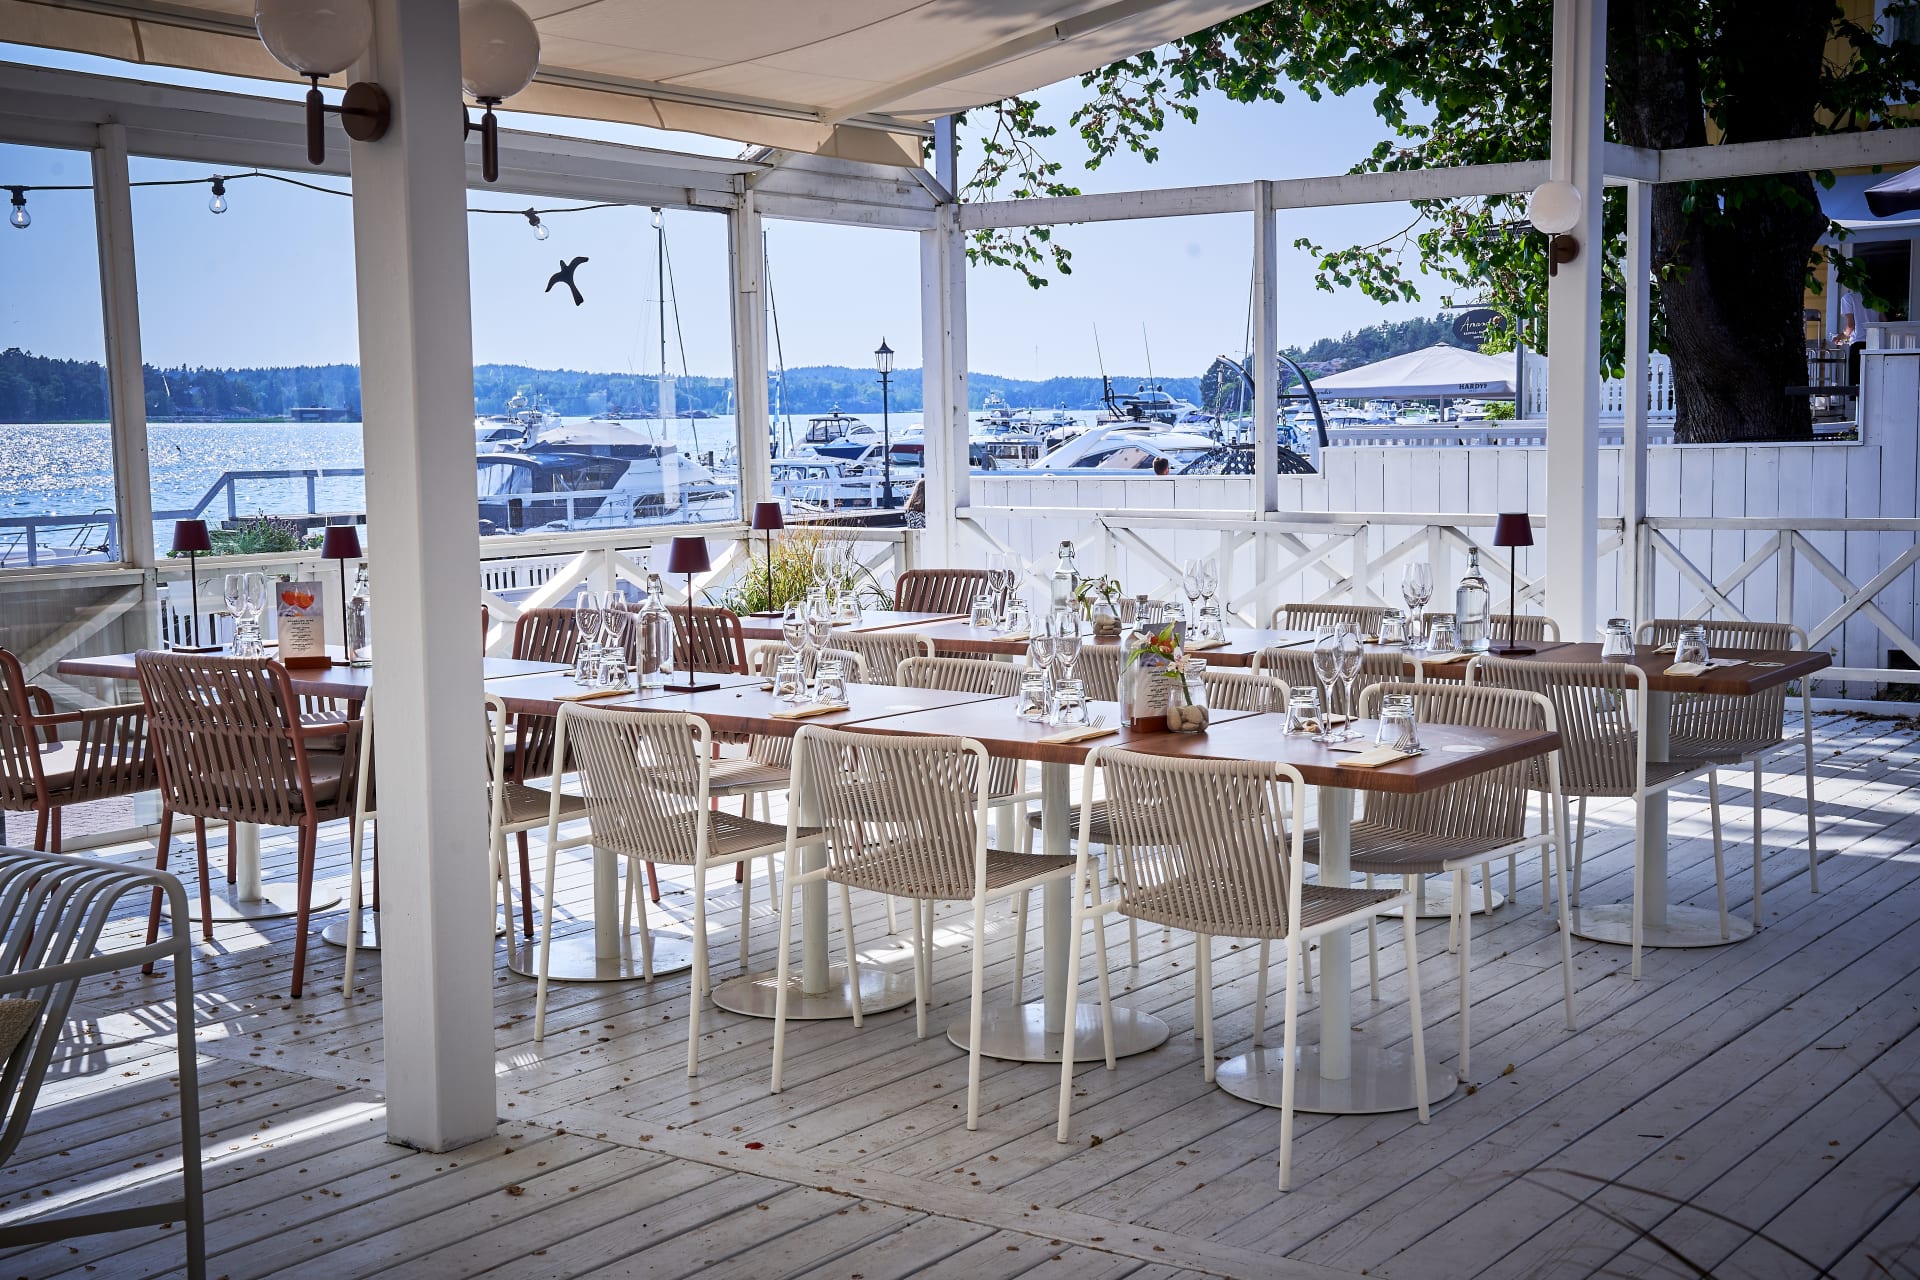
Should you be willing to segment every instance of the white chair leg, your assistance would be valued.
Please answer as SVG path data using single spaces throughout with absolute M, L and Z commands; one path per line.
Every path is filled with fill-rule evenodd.
M 1464 1083 L 1469 1074 L 1470 1017 L 1471 1002 L 1469 992 L 1471 932 L 1470 908 L 1465 897 L 1467 886 L 1467 868 L 1454 871 L 1455 916 L 1459 924 L 1460 945 L 1458 951 L 1457 983 L 1458 987 L 1458 1013 L 1460 1044 L 1456 1077 Z M 1491 867 L 1482 863 L 1482 873 L 1490 879 Z
M 1067 960 L 1066 990 L 1068 1001 L 1077 999 L 1081 948 L 1083 943 L 1081 933 L 1086 911 L 1080 894 L 1074 893 Z M 1075 1054 L 1063 1051 L 1057 1105 L 1056 1141 L 1063 1143 L 1068 1142 L 1072 1094 L 1072 1083 Z
M 750 973 L 751 903 L 753 879 L 753 858 L 740 860 L 742 878 L 741 885 L 739 953 L 739 967 L 742 974 Z
M 351 822 L 350 881 L 348 900 L 350 904 L 343 971 L 344 994 L 350 998 L 353 993 L 362 903 L 362 863 L 365 820 L 356 809 Z
M 1760 928 L 1763 890 L 1762 852 L 1762 760 L 1757 756 L 1753 763 L 1753 885 L 1751 911 L 1752 928 L 1757 932 Z
M 1636 981 L 1640 980 L 1643 943 L 1643 923 L 1640 899 L 1645 875 L 1645 853 L 1647 837 L 1646 797 L 1643 791 L 1634 796 L 1635 812 L 1635 828 L 1630 900 L 1631 977 Z
M 860 984 L 857 963 L 857 944 L 849 885 L 842 883 L 840 887 L 840 899 L 842 923 L 846 946 L 846 965 L 848 976 L 853 1027 L 860 1028 L 863 1024 L 863 1013 L 860 996 Z
M 1015 896 L 1015 921 L 1012 990 L 1013 1003 L 1017 1007 L 1024 1003 L 1024 974 L 1031 889 L 1019 891 Z
M 1268 989 L 1268 970 L 1270 962 L 1270 940 L 1262 938 L 1259 943 L 1258 951 L 1255 1005 L 1255 1021 L 1254 1042 L 1256 1046 L 1265 1046 L 1266 1012 Z
M 1567 877 L 1565 833 L 1564 822 L 1551 829 L 1554 837 L 1551 852 L 1558 878 L 1560 938 L 1564 1001 L 1567 1029 L 1571 1031 L 1576 1029 L 1573 1005 L 1573 992 L 1570 915 L 1567 899 Z
M 794 882 L 796 875 L 789 873 L 782 887 L 780 910 L 779 939 L 776 966 L 776 1001 L 770 1093 L 781 1093 L 787 1006 L 790 977 L 790 951 L 792 928 Z
M 695 924 L 693 943 L 693 970 L 689 1002 L 688 1062 L 687 1073 L 690 1077 L 697 1074 L 701 1012 L 709 993 L 709 970 L 706 919 L 706 863 L 697 863 L 694 870 L 695 890 L 694 908 Z
M 1278 1189 L 1283 1193 L 1291 1188 L 1291 1164 L 1295 1095 L 1295 1071 L 1297 1054 L 1298 968 L 1297 962 L 1302 950 L 1300 936 L 1296 930 L 1284 940 L 1286 955 L 1286 992 L 1283 1004 L 1282 1119 L 1280 1162 Z M 1410 922 L 1412 914 L 1410 910 L 1407 915 Z
M 888 894 L 885 899 L 889 935 L 897 934 L 898 930 L 895 898 Z
M 1211 937 L 1204 934 L 1195 934 L 1196 960 L 1196 1015 L 1200 1026 L 1204 1079 L 1210 1084 L 1214 1079 L 1213 1031 L 1211 977 Z
M 1507 860 L 1507 875 L 1508 885 L 1507 898 L 1511 901 L 1517 902 L 1517 853 L 1509 853 Z M 1491 874 L 1489 868 L 1488 877 L 1489 898 L 1491 893 Z
M 1421 985 L 1419 979 L 1415 920 L 1408 914 L 1403 916 L 1408 979 L 1408 997 L 1412 1036 L 1413 1065 L 1418 1121 L 1426 1125 L 1430 1120 L 1427 1080 L 1427 1068 L 1421 1007 Z
M 1571 902 L 1574 907 L 1579 907 L 1582 877 L 1587 814 L 1587 797 L 1583 795 L 1577 798 L 1576 822 L 1572 848 L 1572 880 Z
M 1815 776 L 1810 695 L 1803 680 L 1802 703 L 1802 715 L 1803 763 L 1805 786 L 1810 892 L 1820 893 L 1818 881 L 1817 824 L 1815 808 Z
M 925 1039 L 928 1033 L 928 1005 L 930 998 L 930 957 L 933 903 L 909 900 L 914 926 L 916 998 L 916 1038 Z
M 1483 913 L 1490 915 L 1493 909 L 1492 897 L 1493 893 L 1492 887 L 1493 871 L 1491 864 L 1483 863 L 1478 867 L 1482 893 Z M 1470 910 L 1462 919 L 1470 926 Z
M 973 901 L 973 932 L 971 954 L 970 1034 L 968 1060 L 967 1130 L 977 1130 L 978 1119 L 982 1053 L 984 1000 L 984 961 L 986 925 L 986 900 L 983 895 Z M 1070 1048 L 1062 1057 L 1070 1059 L 1074 1056 Z
M 1303 993 L 1310 996 L 1315 994 L 1314 963 L 1315 947 L 1303 942 L 1301 948 L 1301 980 Z
M 1722 940 L 1728 940 L 1730 936 L 1726 897 L 1723 838 L 1720 806 L 1719 801 L 1717 768 L 1707 773 L 1717 908 Z
M 1542 910 L 1549 910 L 1551 903 L 1551 891 L 1549 857 L 1546 847 L 1543 843 L 1541 851 L 1541 902 Z M 1541 829 L 1543 833 L 1550 828 L 1550 796 L 1543 791 L 1540 795 L 1540 817 Z
M 552 935 L 556 856 L 554 832 L 550 827 L 545 845 L 546 868 L 543 881 L 545 909 L 541 912 L 541 932 L 537 971 L 535 1034 L 536 1043 L 544 1039 L 545 1021 L 549 981 L 548 974 Z
M 1377 930 L 1375 926 L 1374 917 L 1369 915 L 1367 925 L 1369 988 L 1370 1000 L 1375 1003 L 1379 1002 Z M 1365 886 L 1369 891 L 1375 888 L 1374 874 L 1370 872 L 1365 874 Z

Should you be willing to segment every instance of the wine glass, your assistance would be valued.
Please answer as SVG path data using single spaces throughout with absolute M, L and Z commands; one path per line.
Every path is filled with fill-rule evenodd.
M 1317 628 L 1313 656 L 1314 676 L 1325 692 L 1322 702 L 1320 741 L 1329 742 L 1341 740 L 1333 735 L 1332 720 L 1333 688 L 1340 675 L 1340 634 L 1337 626 L 1325 625 Z
M 575 617 L 578 637 L 577 657 L 574 678 L 578 683 L 591 684 L 597 677 L 598 643 L 603 614 L 601 595 L 590 590 L 582 590 L 577 601 Z
M 805 646 L 807 639 L 807 618 L 804 603 L 790 599 L 783 608 L 781 619 L 781 633 L 789 654 L 798 655 Z
M 1202 594 L 1201 562 L 1197 559 L 1189 558 L 1182 561 L 1182 590 L 1189 603 L 1186 616 L 1190 625 L 1197 623 L 1197 603 Z
M 1415 638 L 1424 633 L 1424 608 L 1433 596 L 1433 577 L 1431 565 L 1427 562 L 1410 562 L 1404 567 L 1401 588 L 1407 608 L 1408 637 Z
M 1056 638 L 1050 618 L 1032 628 L 1028 641 L 1028 656 L 1031 666 L 1045 676 L 1050 689 L 1052 681 L 1052 671 L 1056 649 Z
M 1213 557 L 1206 557 L 1200 563 L 1200 582 L 1203 600 L 1208 607 L 1214 604 L 1219 585 L 1219 569 L 1217 559 Z
M 1363 664 L 1364 648 L 1358 628 L 1349 623 L 1343 627 L 1339 638 L 1338 661 L 1339 673 L 1346 691 L 1345 710 L 1347 717 L 1347 725 L 1340 734 L 1343 739 L 1356 736 L 1358 731 L 1353 728 L 1355 713 L 1355 685 Z
M 241 572 L 232 572 L 225 575 L 223 585 L 223 596 L 234 625 L 231 649 L 236 653 L 240 651 L 243 635 L 245 596 L 245 574 Z
M 806 631 L 807 647 L 817 652 L 827 647 L 831 637 L 834 621 L 831 605 L 825 600 L 819 600 L 809 610 L 806 617 Z
M 1066 609 L 1056 610 L 1052 620 L 1053 640 L 1053 660 L 1057 671 L 1056 684 L 1074 679 L 1074 669 L 1082 647 L 1084 635 L 1081 619 L 1076 612 Z

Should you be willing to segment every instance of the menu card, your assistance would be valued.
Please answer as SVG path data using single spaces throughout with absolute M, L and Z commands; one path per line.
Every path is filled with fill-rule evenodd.
M 321 583 L 315 582 L 278 582 L 275 608 L 278 624 L 280 660 L 289 667 L 330 665 L 325 646 L 323 611 L 324 603 Z

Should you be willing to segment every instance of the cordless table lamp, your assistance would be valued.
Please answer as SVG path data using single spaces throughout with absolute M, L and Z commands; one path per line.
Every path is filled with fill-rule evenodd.
M 686 608 L 688 612 L 687 624 L 683 631 L 683 641 L 690 641 L 694 603 L 693 575 L 710 571 L 711 565 L 705 538 L 693 536 L 678 536 L 671 542 L 666 572 L 684 575 L 686 579 Z M 669 692 L 690 693 L 719 689 L 718 682 L 699 683 L 697 673 L 697 647 L 689 642 L 680 645 L 686 656 L 684 683 L 668 683 L 664 686 Z
M 198 632 L 197 555 L 212 552 L 212 546 L 206 521 L 202 519 L 179 519 L 174 522 L 172 553 L 187 555 L 189 559 L 191 590 L 190 643 L 185 646 L 175 646 L 176 650 L 199 653 L 219 652 L 218 645 L 202 646 Z
M 750 527 L 753 531 L 763 531 L 766 536 L 766 607 L 754 616 L 780 616 L 782 611 L 774 598 L 773 585 L 773 571 L 771 545 L 773 532 L 784 529 L 784 518 L 780 503 L 776 501 L 758 501 L 754 506 Z
M 338 561 L 341 586 L 341 602 L 342 622 L 341 641 L 350 661 L 353 655 L 349 616 L 350 597 L 347 578 L 347 561 L 359 559 L 363 553 L 356 527 L 350 524 L 325 526 L 320 557 Z
M 1522 513 L 1503 513 L 1498 516 L 1493 537 L 1493 545 L 1509 549 L 1510 562 L 1509 581 L 1510 595 L 1506 645 L 1493 645 L 1490 650 L 1496 654 L 1513 655 L 1533 654 L 1537 651 L 1531 647 L 1518 644 L 1514 638 L 1517 625 L 1517 548 L 1534 545 L 1529 515 Z

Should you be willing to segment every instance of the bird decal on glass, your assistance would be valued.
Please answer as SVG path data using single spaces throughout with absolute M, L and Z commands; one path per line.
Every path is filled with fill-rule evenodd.
M 572 294 L 574 305 L 578 306 L 583 304 L 584 298 L 574 281 L 574 275 L 576 268 L 590 260 L 584 256 L 577 256 L 570 260 L 561 261 L 559 271 L 551 276 L 543 292 L 549 292 L 558 284 L 565 284 Z

